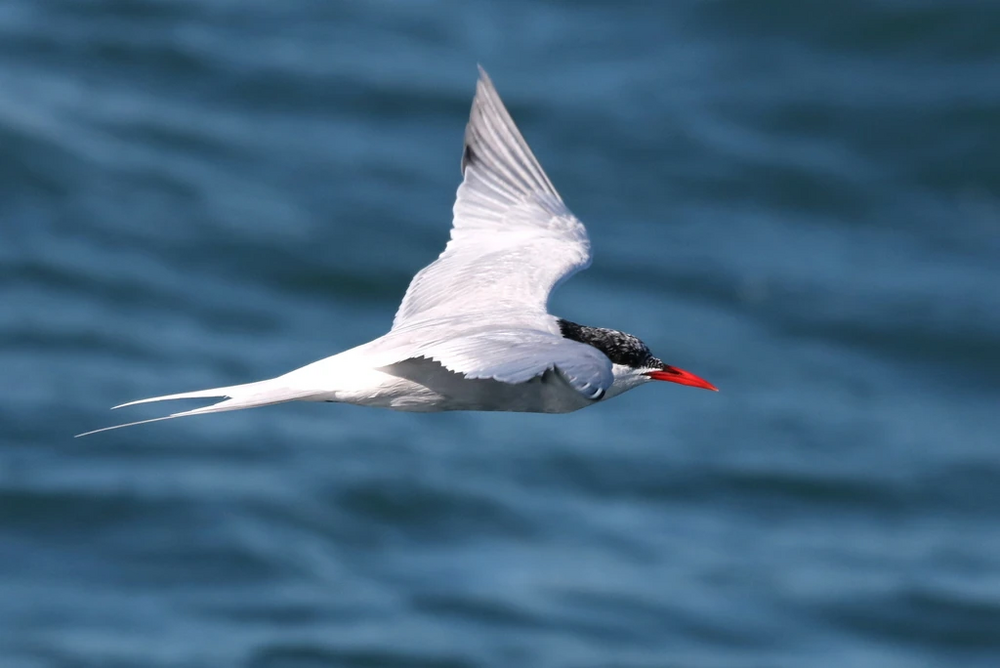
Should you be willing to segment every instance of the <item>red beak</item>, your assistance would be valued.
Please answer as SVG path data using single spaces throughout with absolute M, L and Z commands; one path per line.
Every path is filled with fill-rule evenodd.
M 661 370 L 650 371 L 645 374 L 654 380 L 667 381 L 690 386 L 702 388 L 714 391 L 719 391 L 715 386 L 701 378 L 691 373 L 675 367 L 665 365 Z

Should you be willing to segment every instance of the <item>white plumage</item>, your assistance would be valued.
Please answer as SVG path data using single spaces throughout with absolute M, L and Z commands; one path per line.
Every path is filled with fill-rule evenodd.
M 573 339 L 563 333 L 563 322 L 548 313 L 547 298 L 556 285 L 591 263 L 590 243 L 584 226 L 566 207 L 514 123 L 482 67 L 466 133 L 462 162 L 463 181 L 457 191 L 451 237 L 442 255 L 413 278 L 386 336 L 266 381 L 163 396 L 128 403 L 115 408 L 156 401 L 226 397 L 219 403 L 162 417 L 95 430 L 87 434 L 171 418 L 241 409 L 299 400 L 342 402 L 411 411 L 486 410 L 568 413 L 656 378 L 712 388 L 692 375 L 661 364 L 636 338 L 611 330 L 591 329 Z M 677 377 L 653 378 L 665 369 Z M 613 356 L 637 362 L 613 363 Z

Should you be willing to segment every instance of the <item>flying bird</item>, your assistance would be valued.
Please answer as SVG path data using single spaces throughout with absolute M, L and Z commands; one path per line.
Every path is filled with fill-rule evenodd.
M 412 279 L 387 335 L 272 379 L 238 385 L 167 395 L 126 403 L 116 408 L 151 402 L 184 399 L 223 398 L 218 403 L 161 417 L 91 431 L 86 434 L 173 418 L 245 409 L 299 400 L 336 402 L 419 412 L 461 410 L 565 413 L 585 408 L 654 380 L 714 390 L 715 386 L 693 374 L 663 362 L 637 337 L 617 330 L 582 325 L 549 314 L 546 303 L 553 288 L 591 263 L 590 243 L 584 225 L 567 208 L 511 118 L 487 73 L 481 68 L 460 161 L 463 180 L 457 191 L 450 239 L 441 255 Z

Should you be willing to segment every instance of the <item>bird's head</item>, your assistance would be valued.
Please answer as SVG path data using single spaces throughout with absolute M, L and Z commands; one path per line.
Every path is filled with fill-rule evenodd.
M 664 381 L 717 391 L 716 387 L 707 381 L 687 371 L 664 363 L 650 352 L 648 346 L 635 336 L 616 330 L 585 326 L 560 319 L 559 324 L 562 335 L 566 338 L 593 346 L 605 354 L 613 364 L 614 383 L 606 395 L 610 397 L 651 381 Z

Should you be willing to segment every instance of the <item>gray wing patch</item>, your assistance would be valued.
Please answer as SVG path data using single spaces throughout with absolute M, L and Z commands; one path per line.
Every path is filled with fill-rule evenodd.
M 598 400 L 604 396 L 613 383 L 612 362 L 594 347 L 567 339 L 557 335 L 531 328 L 497 328 L 488 326 L 459 333 L 446 326 L 436 332 L 434 327 L 421 328 L 417 331 L 397 330 L 388 334 L 381 343 L 387 347 L 381 354 L 380 366 L 420 357 L 436 361 L 449 370 L 461 374 L 470 379 L 489 379 L 511 384 L 526 382 L 554 369 L 577 391 L 589 399 Z

